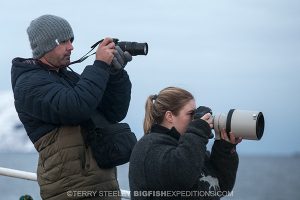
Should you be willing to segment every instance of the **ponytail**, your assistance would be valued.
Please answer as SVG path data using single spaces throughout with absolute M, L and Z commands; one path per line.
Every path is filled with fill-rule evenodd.
M 151 127 L 154 123 L 154 115 L 153 117 L 154 110 L 154 104 L 153 106 L 154 102 L 152 101 L 155 101 L 157 97 L 157 95 L 151 95 L 147 98 L 145 106 L 145 115 L 143 129 L 144 127 L 144 134 L 148 134 L 150 132 L 151 128 Z

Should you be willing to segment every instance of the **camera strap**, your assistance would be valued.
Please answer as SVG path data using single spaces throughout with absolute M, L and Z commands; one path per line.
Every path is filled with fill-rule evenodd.
M 93 48 L 89 51 L 83 56 L 79 59 L 75 61 L 71 62 L 70 63 L 69 65 L 71 65 L 76 63 L 80 63 L 87 59 L 89 57 L 95 54 L 97 52 L 95 52 L 91 54 L 88 54 L 92 51 L 94 51 L 92 50 L 96 47 L 95 43 L 91 48 Z
M 96 54 L 96 52 L 92 53 L 91 53 L 95 48 L 97 45 L 103 41 L 103 39 L 97 42 L 91 46 L 91 50 L 90 50 L 83 56 L 79 59 L 72 62 L 71 61 L 69 65 L 75 64 L 76 63 L 80 63 L 87 59 L 89 57 L 95 54 Z M 113 42 L 117 44 L 118 40 L 119 39 L 113 38 Z

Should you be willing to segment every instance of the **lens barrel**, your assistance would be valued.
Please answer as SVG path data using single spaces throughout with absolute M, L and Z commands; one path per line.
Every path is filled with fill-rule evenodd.
M 264 117 L 262 112 L 256 111 L 241 110 L 235 109 L 231 109 L 228 113 L 227 115 L 223 114 L 219 114 L 215 116 L 214 117 L 214 130 L 216 134 L 216 139 L 220 139 L 221 129 L 225 129 L 227 133 L 231 132 L 237 137 L 242 137 L 243 139 L 254 140 L 259 140 L 262 138 L 264 130 L 265 122 Z
M 148 44 L 146 43 L 130 42 L 124 41 L 120 41 L 116 44 L 124 51 L 128 51 L 132 56 L 143 55 L 147 55 L 148 53 Z

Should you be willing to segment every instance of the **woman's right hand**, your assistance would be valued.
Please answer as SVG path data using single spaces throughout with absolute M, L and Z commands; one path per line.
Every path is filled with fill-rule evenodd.
M 110 65 L 113 59 L 115 50 L 115 43 L 114 43 L 112 38 L 108 38 L 108 37 L 104 39 L 99 45 L 96 52 L 96 60 L 100 60 Z
M 232 144 L 236 144 L 235 145 L 240 143 L 242 141 L 242 137 L 236 137 L 235 138 L 234 133 L 230 132 L 228 135 L 225 129 L 222 129 L 221 132 L 221 139 L 222 139 Z
M 211 114 L 210 113 L 206 113 L 205 115 L 200 118 L 205 121 L 209 124 L 210 128 L 213 128 L 213 118 Z

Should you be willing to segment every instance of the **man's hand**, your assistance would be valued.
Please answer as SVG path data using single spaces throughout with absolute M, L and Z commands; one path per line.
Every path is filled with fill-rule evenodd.
M 115 47 L 115 43 L 114 43 L 112 38 L 105 38 L 99 45 L 96 52 L 96 60 L 100 60 L 108 64 L 109 65 L 111 64 L 114 57 Z
M 127 51 L 123 52 L 121 48 L 118 46 L 115 47 L 116 51 L 114 53 L 114 57 L 112 63 L 113 70 L 116 71 L 121 69 L 125 67 L 127 63 L 131 61 L 132 59 L 132 57 Z

